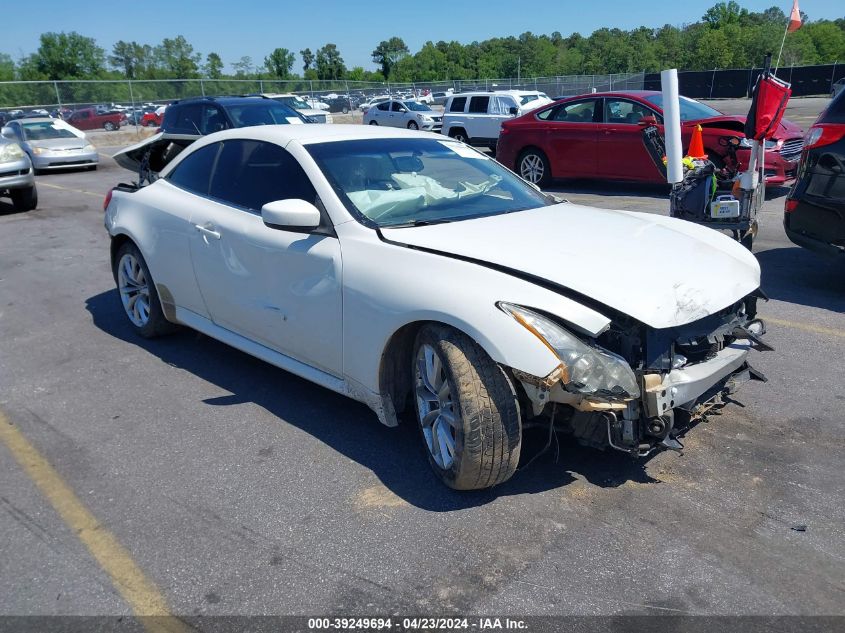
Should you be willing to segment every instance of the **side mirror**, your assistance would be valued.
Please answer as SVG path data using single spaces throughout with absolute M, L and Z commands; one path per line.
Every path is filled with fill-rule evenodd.
M 658 125 L 658 122 L 656 117 L 652 115 L 647 116 L 643 116 L 638 123 L 638 124 L 643 126 Z
M 9 139 L 16 139 L 14 132 L 11 127 L 5 126 L 0 129 L 0 136 Z
M 299 199 L 288 199 L 269 202 L 262 207 L 261 214 L 265 224 L 272 228 L 303 231 L 312 230 L 318 227 L 321 222 L 321 216 L 319 211 L 312 203 Z
M 519 111 L 517 107 L 513 107 L 513 106 L 509 108 L 509 114 L 514 116 L 518 115 Z

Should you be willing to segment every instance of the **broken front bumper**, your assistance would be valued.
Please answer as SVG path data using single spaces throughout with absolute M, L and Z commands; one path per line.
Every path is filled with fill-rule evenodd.
M 699 398 L 728 377 L 743 370 L 749 352 L 753 345 L 751 340 L 736 340 L 720 351 L 711 359 L 678 369 L 673 370 L 666 374 L 651 374 L 643 376 L 643 385 L 642 406 L 647 417 L 657 417 L 663 415 L 669 410 L 678 407 L 689 410 Z

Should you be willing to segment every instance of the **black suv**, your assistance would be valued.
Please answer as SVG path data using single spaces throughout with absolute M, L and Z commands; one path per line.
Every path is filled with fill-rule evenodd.
M 167 134 L 199 137 L 226 129 L 259 125 L 288 124 L 294 121 L 306 123 L 311 121 L 292 108 L 273 100 L 260 97 L 204 97 L 177 101 L 168 106 L 165 112 L 160 131 Z
M 799 166 L 797 178 L 785 202 L 784 226 L 787 235 L 793 243 L 822 254 L 838 256 L 845 256 L 845 91 L 841 91 L 808 131 Z
M 186 147 L 203 136 L 227 129 L 263 125 L 310 123 L 315 122 L 288 106 L 269 98 L 240 96 L 236 97 L 207 97 L 187 99 L 174 102 L 167 107 L 159 132 L 139 143 L 117 152 L 113 157 L 118 164 L 138 174 L 138 185 L 153 181 L 159 172 Z

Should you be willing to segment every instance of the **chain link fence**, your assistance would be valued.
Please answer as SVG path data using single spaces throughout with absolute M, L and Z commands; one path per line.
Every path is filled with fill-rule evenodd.
M 329 95 L 350 96 L 358 100 L 382 95 L 429 90 L 433 92 L 516 89 L 541 91 L 554 98 L 598 91 L 621 90 L 660 89 L 659 73 L 635 73 L 524 78 L 511 78 L 400 83 L 347 81 L 343 80 L 321 81 L 298 80 L 286 81 L 251 79 L 130 80 L 26 81 L 0 82 L 0 110 L 74 108 L 98 104 L 136 106 L 149 103 L 165 104 L 177 99 L 206 96 L 241 95 L 264 93 L 292 93 L 315 98 Z M 750 69 L 679 72 L 680 93 L 693 98 L 737 98 L 747 96 L 760 69 Z M 833 83 L 845 76 L 845 64 L 780 68 L 777 75 L 793 83 L 793 93 L 797 96 L 830 94 Z
M 147 103 L 163 104 L 178 99 L 206 96 L 239 95 L 266 93 L 292 93 L 317 98 L 327 95 L 351 95 L 361 98 L 401 92 L 437 91 L 500 90 L 511 89 L 540 90 L 552 97 L 578 94 L 595 90 L 622 89 L 643 89 L 644 73 L 631 74 L 574 76 L 396 83 L 392 82 L 368 82 L 337 80 L 329 81 L 304 80 L 282 81 L 256 79 L 244 80 L 232 79 L 146 80 L 132 81 L 126 80 L 22 81 L 0 82 L 0 110 L 72 108 L 100 104 L 119 104 L 127 106 L 136 106 Z

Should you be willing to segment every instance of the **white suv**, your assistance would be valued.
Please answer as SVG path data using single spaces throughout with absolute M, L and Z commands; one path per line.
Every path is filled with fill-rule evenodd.
M 545 93 L 534 91 L 514 91 L 476 92 L 462 93 L 450 96 L 446 102 L 444 111 L 442 133 L 448 136 L 472 145 L 488 147 L 495 150 L 502 123 L 506 120 L 552 102 Z

